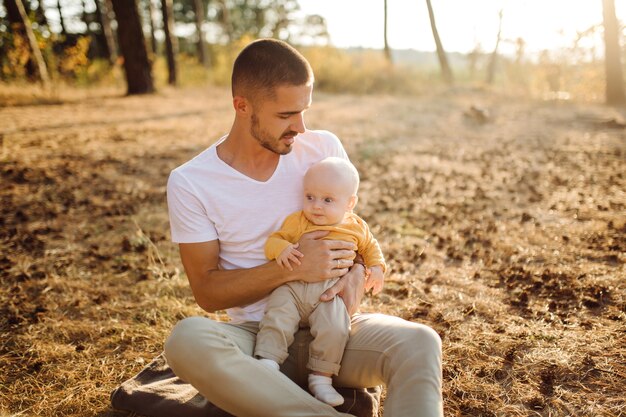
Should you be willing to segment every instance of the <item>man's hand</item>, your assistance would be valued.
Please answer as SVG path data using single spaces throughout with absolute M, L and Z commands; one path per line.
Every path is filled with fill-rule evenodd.
M 345 275 L 353 264 L 352 260 L 355 255 L 356 246 L 350 242 L 338 240 L 321 240 L 330 232 L 326 231 L 315 231 L 303 235 L 298 242 L 298 251 L 304 255 L 300 259 L 300 264 L 293 268 L 292 279 L 308 282 L 317 282 Z
M 320 301 L 324 302 L 329 301 L 337 295 L 339 295 L 343 300 L 349 315 L 352 316 L 358 309 L 364 294 L 365 280 L 365 268 L 360 264 L 355 264 L 335 285 L 324 292 L 320 297 Z
M 280 254 L 276 259 L 277 263 L 283 268 L 293 271 L 291 264 L 292 261 L 296 265 L 300 265 L 301 263 L 299 259 L 305 256 L 300 252 L 297 249 L 299 245 L 298 243 L 288 245 Z

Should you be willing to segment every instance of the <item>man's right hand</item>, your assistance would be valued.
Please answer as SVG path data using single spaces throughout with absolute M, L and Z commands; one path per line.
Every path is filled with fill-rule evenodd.
M 304 256 L 300 259 L 301 265 L 294 266 L 293 270 L 289 276 L 294 280 L 299 280 L 307 282 L 317 282 L 333 278 L 340 277 L 347 273 L 349 269 L 353 264 L 353 260 L 355 256 L 356 246 L 350 242 L 338 240 L 323 240 L 322 238 L 328 235 L 329 231 L 315 231 L 304 234 L 298 242 L 298 249 Z

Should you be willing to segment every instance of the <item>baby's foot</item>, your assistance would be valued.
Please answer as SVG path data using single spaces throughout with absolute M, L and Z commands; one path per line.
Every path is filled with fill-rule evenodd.
M 344 398 L 332 387 L 332 379 L 329 377 L 321 375 L 309 374 L 308 381 L 309 388 L 313 395 L 319 400 L 332 406 L 337 406 L 343 404 Z
M 275 361 L 274 360 L 261 358 L 260 360 L 259 358 L 260 363 L 264 365 L 266 367 L 273 370 L 280 370 L 280 365 Z

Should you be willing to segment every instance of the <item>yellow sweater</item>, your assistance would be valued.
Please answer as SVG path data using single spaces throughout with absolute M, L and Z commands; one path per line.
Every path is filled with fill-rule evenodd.
M 304 233 L 320 230 L 327 230 L 331 232 L 323 239 L 332 240 L 340 240 L 353 242 L 357 247 L 357 252 L 362 256 L 367 267 L 379 265 L 386 271 L 386 266 L 382 252 L 377 241 L 372 235 L 366 222 L 354 213 L 347 213 L 343 222 L 337 225 L 329 226 L 319 226 L 312 223 L 307 219 L 302 211 L 298 211 L 288 216 L 283 223 L 279 231 L 272 233 L 267 240 L 265 247 L 265 255 L 270 260 L 276 259 L 280 254 L 289 244 L 296 243 Z

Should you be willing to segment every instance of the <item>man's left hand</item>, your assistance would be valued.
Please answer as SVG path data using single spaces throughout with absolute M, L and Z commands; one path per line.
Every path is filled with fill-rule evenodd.
M 320 301 L 325 302 L 332 300 L 338 294 L 343 300 L 349 315 L 352 316 L 358 309 L 364 294 L 365 278 L 365 269 L 363 265 L 359 264 L 354 264 L 347 274 L 344 275 L 330 288 L 323 293 L 320 298 Z

